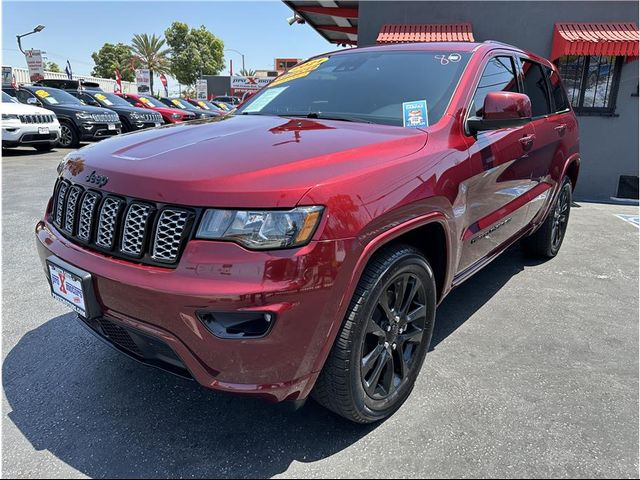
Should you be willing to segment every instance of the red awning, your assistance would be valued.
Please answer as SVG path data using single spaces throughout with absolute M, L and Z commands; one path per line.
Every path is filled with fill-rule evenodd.
M 550 59 L 553 61 L 564 55 L 579 55 L 588 56 L 595 55 L 616 56 L 639 57 L 639 39 L 638 26 L 633 22 L 617 23 L 556 23 L 554 27 L 552 50 Z
M 382 27 L 377 38 L 377 43 L 381 44 L 390 43 L 421 42 L 474 42 L 471 23 L 462 23 L 460 24 L 387 24 Z

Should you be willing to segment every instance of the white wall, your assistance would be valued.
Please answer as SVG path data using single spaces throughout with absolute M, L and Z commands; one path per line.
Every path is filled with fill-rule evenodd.
M 113 93 L 116 82 L 114 79 L 108 79 L 96 77 L 79 75 L 74 75 L 73 80 L 81 79 L 87 81 L 97 82 L 104 91 Z M 15 78 L 18 85 L 30 83 L 28 69 L 12 67 Z M 124 93 L 137 93 L 137 87 L 135 83 L 131 82 L 122 81 L 122 88 Z M 57 73 L 45 71 L 45 79 L 68 79 L 66 73 Z

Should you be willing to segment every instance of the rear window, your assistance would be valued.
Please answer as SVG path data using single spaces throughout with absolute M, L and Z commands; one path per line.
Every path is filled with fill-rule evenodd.
M 547 115 L 551 112 L 547 85 L 545 77 L 542 70 L 542 66 L 538 63 L 523 59 L 522 62 L 524 77 L 524 93 L 528 95 L 530 99 L 532 108 L 532 116 L 535 117 Z
M 561 81 L 559 74 L 548 67 L 543 66 L 543 69 L 547 78 L 548 78 L 551 90 L 551 95 L 554 105 L 554 112 L 560 112 L 569 109 L 569 104 L 567 95 Z
M 239 109 L 238 113 L 289 116 L 308 116 L 322 118 L 340 117 L 357 121 L 403 126 L 403 103 L 427 101 L 427 125 L 436 123 L 444 113 L 470 56 L 468 52 L 434 51 L 370 51 L 342 54 L 315 58 L 297 66 L 277 78 Z

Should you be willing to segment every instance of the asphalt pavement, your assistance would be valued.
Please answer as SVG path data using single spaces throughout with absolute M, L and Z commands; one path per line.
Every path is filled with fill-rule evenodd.
M 373 426 L 352 425 L 310 402 L 297 413 L 264 403 L 209 391 L 191 382 L 136 363 L 112 350 L 84 330 L 67 308 L 50 298 L 47 283 L 35 251 L 34 226 L 42 214 L 53 187 L 58 162 L 66 152 L 62 149 L 44 155 L 31 149 L 18 149 L 2 157 L 3 401 L 3 474 L 6 478 L 29 477 L 67 478 L 94 477 L 294 477 L 298 478 L 341 477 L 638 477 L 638 227 L 615 215 L 638 215 L 638 207 L 579 203 L 572 209 L 568 232 L 559 256 L 545 263 L 531 262 L 515 246 L 451 294 L 438 311 L 433 344 L 412 396 L 390 420 Z

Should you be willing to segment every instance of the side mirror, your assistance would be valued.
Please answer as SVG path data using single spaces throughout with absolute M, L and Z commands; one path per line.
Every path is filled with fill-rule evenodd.
M 30 105 L 40 105 L 40 103 L 36 98 L 32 97 L 28 97 L 26 103 Z
M 468 118 L 467 123 L 469 129 L 473 134 L 479 131 L 494 130 L 521 126 L 531 121 L 532 113 L 530 98 L 524 94 L 500 91 L 502 92 L 489 92 L 484 101 L 482 117 L 472 117 Z

